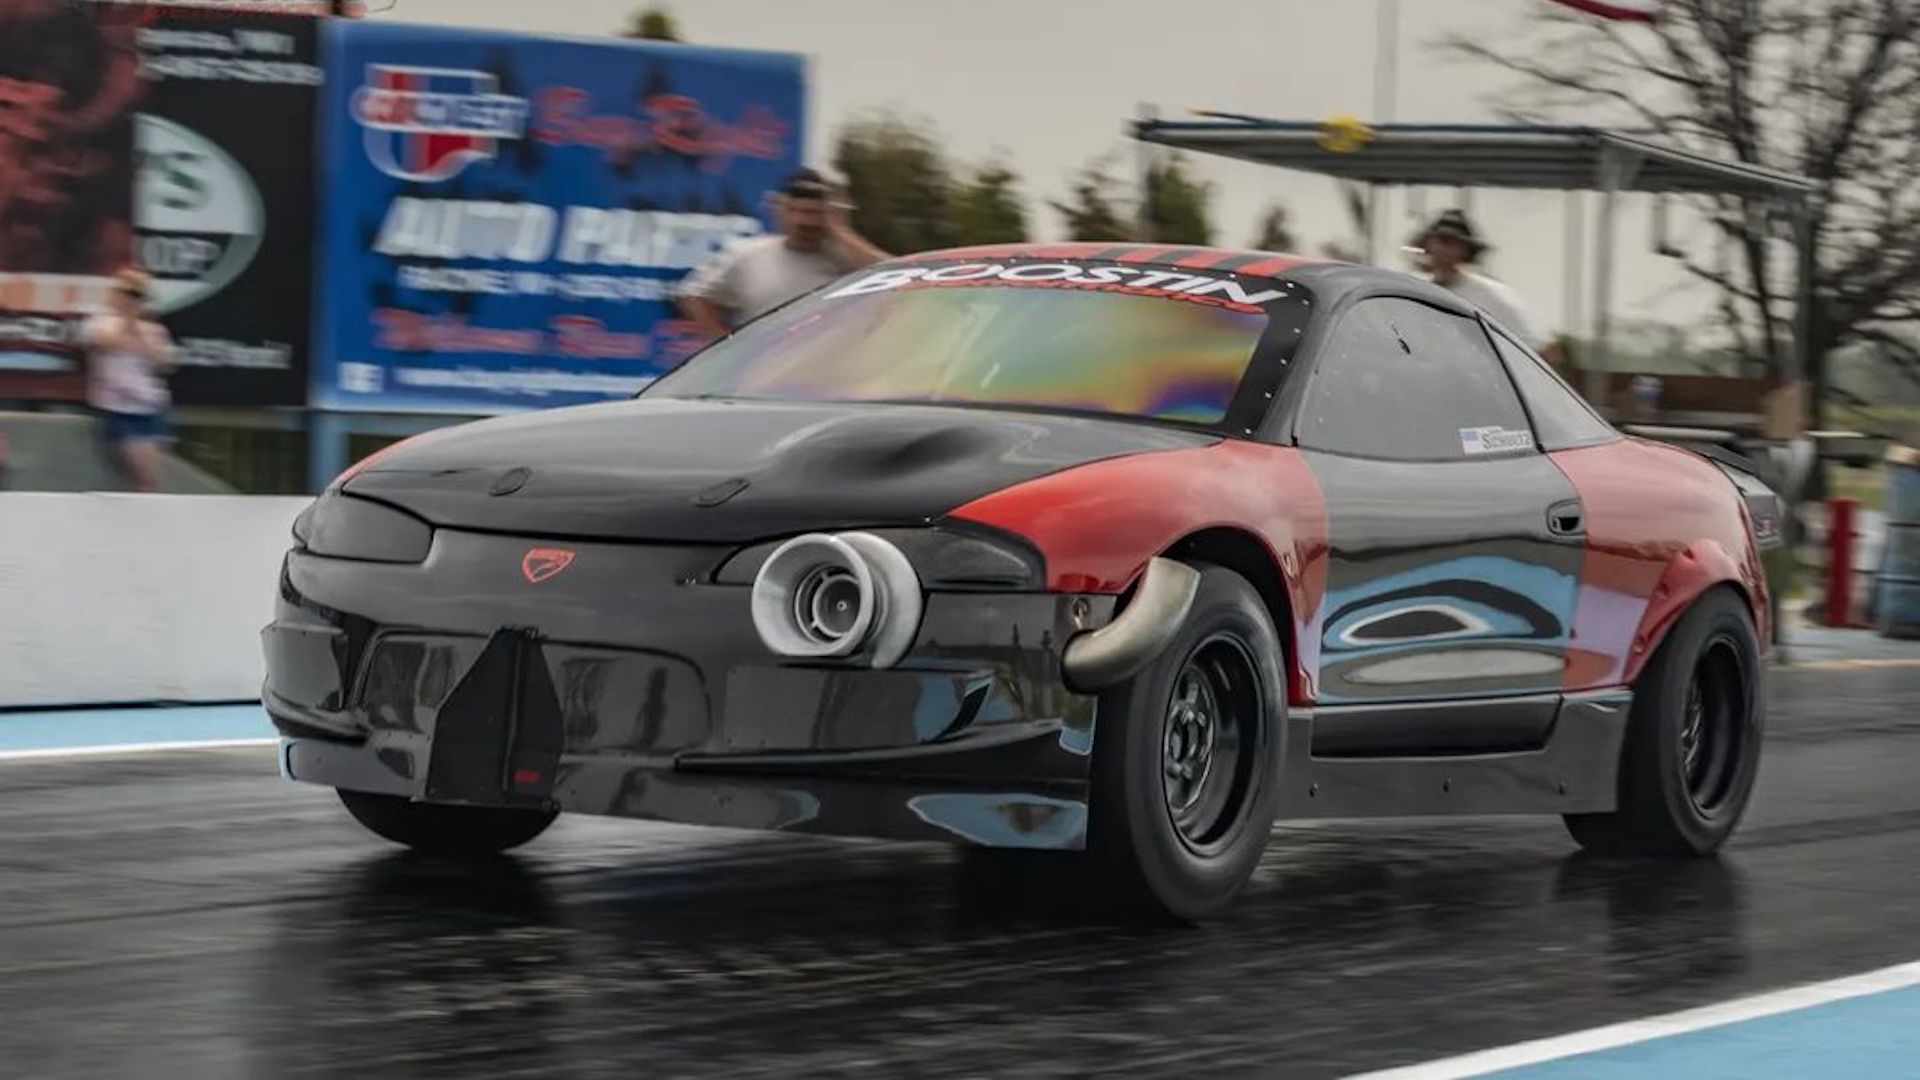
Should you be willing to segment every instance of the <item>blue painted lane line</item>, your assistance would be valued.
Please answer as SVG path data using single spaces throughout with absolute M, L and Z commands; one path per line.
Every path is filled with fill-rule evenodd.
M 154 749 L 187 746 L 273 741 L 276 734 L 261 705 L 237 705 L 75 710 L 0 714 L 0 758 L 53 755 L 63 752 Z
M 1920 991 L 1920 987 L 1841 1001 L 1766 1018 L 1751 1020 L 1486 1075 L 1508 1080 L 1642 1080 L 1679 1076 L 1694 1080 L 1721 1077 L 1755 1080 L 1887 1078 L 1920 1075 Z

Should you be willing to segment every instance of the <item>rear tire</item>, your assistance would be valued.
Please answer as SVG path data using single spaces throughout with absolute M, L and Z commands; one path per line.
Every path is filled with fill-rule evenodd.
M 1617 809 L 1611 813 L 1566 815 L 1566 824 L 1577 843 L 1594 854 L 1620 856 L 1705 856 L 1717 850 L 1733 832 L 1751 796 L 1761 749 L 1764 686 L 1757 635 L 1747 604 L 1730 589 L 1716 589 L 1704 595 L 1675 626 L 1637 682 L 1622 758 Z
M 385 839 L 428 853 L 468 857 L 496 854 L 524 844 L 544 832 L 557 817 L 557 812 L 505 807 L 482 807 L 416 802 L 403 797 L 337 789 L 341 801 L 360 824 Z
M 1195 563 L 1202 578 L 1183 626 L 1161 655 L 1131 679 L 1101 695 L 1096 723 L 1089 847 L 1101 883 L 1119 900 L 1182 920 L 1200 920 L 1223 912 L 1247 884 L 1266 846 L 1274 819 L 1281 716 L 1285 709 L 1282 647 L 1263 600 L 1245 578 L 1224 567 Z

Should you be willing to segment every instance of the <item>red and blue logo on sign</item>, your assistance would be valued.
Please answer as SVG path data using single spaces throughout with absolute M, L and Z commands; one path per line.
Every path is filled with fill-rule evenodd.
M 499 93 L 497 77 L 483 71 L 376 64 L 369 64 L 365 84 L 355 92 L 351 106 L 353 117 L 364 128 L 368 157 L 383 173 L 406 180 L 433 182 L 455 177 L 472 162 L 494 159 L 499 140 L 522 138 L 530 109 L 525 99 Z

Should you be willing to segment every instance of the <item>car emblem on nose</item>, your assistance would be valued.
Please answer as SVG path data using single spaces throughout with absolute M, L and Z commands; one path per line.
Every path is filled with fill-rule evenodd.
M 528 582 L 536 584 L 555 577 L 567 568 L 574 560 L 576 554 L 573 550 L 553 548 L 531 548 L 523 556 L 521 567 L 524 576 Z

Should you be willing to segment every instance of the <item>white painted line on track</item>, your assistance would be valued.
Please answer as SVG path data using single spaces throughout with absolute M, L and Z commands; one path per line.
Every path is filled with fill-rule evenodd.
M 112 744 L 96 746 L 39 748 L 30 750 L 0 751 L 0 762 L 148 754 L 166 752 L 277 746 L 281 740 L 275 738 L 165 742 L 134 744 Z
M 1539 1064 L 1842 1001 L 1920 985 L 1920 962 L 1913 962 L 1837 979 L 1775 991 L 1667 1014 L 1512 1045 L 1419 1064 L 1358 1075 L 1348 1080 L 1452 1080 Z

